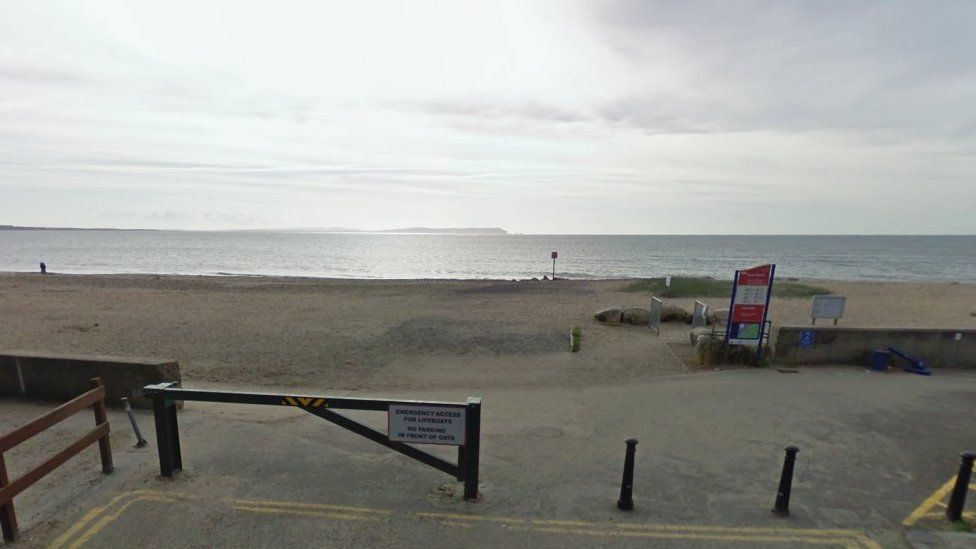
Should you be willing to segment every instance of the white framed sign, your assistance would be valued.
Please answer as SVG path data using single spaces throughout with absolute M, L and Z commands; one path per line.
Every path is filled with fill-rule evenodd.
M 649 311 L 649 327 L 658 335 L 660 335 L 661 318 L 662 314 L 663 304 L 662 300 L 652 296 Z
M 466 407 L 453 405 L 423 404 L 390 404 L 388 408 L 388 438 L 392 441 L 460 446 L 465 444 Z
M 834 319 L 836 324 L 837 319 L 843 318 L 844 310 L 846 301 L 846 297 L 842 296 L 824 295 L 813 296 L 811 316 L 814 322 L 819 318 L 826 319 Z

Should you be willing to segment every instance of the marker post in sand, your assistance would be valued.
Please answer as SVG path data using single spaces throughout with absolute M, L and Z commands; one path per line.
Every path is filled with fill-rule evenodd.
M 551 253 L 552 265 L 552 278 L 554 281 L 555 277 L 555 266 L 556 260 L 558 257 L 558 252 L 556 251 L 552 251 Z

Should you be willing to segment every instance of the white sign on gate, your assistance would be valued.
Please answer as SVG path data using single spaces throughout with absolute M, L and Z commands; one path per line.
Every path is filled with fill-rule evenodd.
M 461 446 L 465 444 L 465 431 L 466 407 L 460 406 L 425 404 L 390 404 L 388 410 L 388 439 L 394 441 Z

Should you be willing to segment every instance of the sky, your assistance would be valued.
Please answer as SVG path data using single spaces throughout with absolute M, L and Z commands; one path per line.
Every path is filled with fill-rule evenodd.
M 0 0 L 0 224 L 171 229 L 497 227 L 522 233 L 669 234 L 975 234 L 976 223 L 976 1 L 679 1 L 621 0 L 590 2 L 564 0 L 277 2 Z

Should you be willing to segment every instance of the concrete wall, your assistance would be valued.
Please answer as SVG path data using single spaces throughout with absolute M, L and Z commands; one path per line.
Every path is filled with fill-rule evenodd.
M 892 347 L 921 360 L 931 367 L 945 367 L 976 368 L 976 329 L 862 328 L 824 326 L 784 326 L 779 328 L 775 343 L 774 360 L 779 363 L 792 364 L 812 364 L 825 363 L 870 365 L 872 352 L 876 349 Z M 801 345 L 801 334 L 806 331 L 813 331 L 812 344 Z M 905 361 L 893 358 L 893 364 L 900 365 Z
M 120 406 L 120 397 L 127 396 L 134 407 L 149 408 L 151 403 L 134 392 L 146 385 L 168 381 L 182 381 L 178 361 L 106 356 L 59 355 L 14 351 L 0 351 L 0 396 L 15 396 L 45 400 L 65 401 L 91 388 L 88 380 L 94 377 L 102 377 L 106 388 L 106 403 L 110 406 Z

